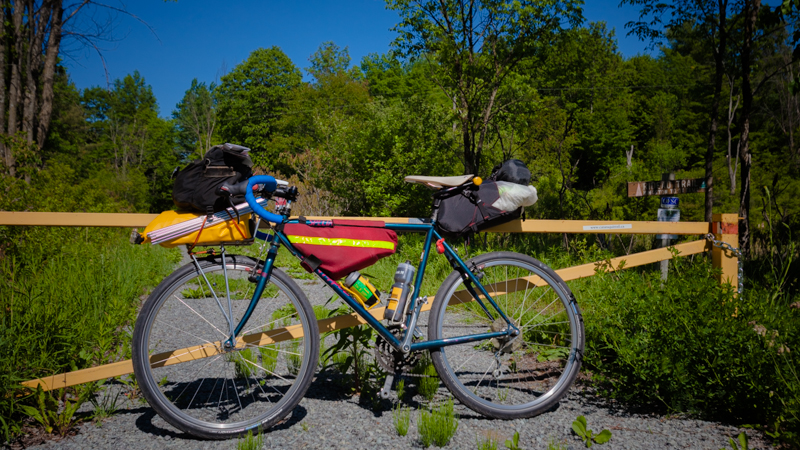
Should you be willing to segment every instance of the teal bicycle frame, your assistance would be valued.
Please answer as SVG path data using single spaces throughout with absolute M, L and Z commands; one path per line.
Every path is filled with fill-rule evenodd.
M 406 317 L 403 322 L 405 331 L 399 339 L 395 336 L 359 302 L 343 289 L 337 281 L 333 280 L 318 268 L 312 271 L 393 347 L 404 353 L 509 336 L 517 336 L 521 333 L 496 303 L 479 279 L 436 230 L 434 226 L 435 222 L 424 219 L 416 219 L 418 223 L 401 224 L 397 223 L 386 223 L 385 227 L 394 231 L 426 233 L 423 253 L 414 283 L 414 295 L 409 300 Z M 465 280 L 464 285 L 474 300 L 479 304 L 491 322 L 495 321 L 494 317 L 481 298 L 485 298 L 507 325 L 506 330 L 468 335 L 451 338 L 411 343 L 420 311 L 427 298 L 415 296 L 420 291 L 430 251 L 434 239 L 451 265 Z M 246 311 L 225 346 L 234 347 L 235 338 L 245 326 L 257 304 L 270 278 L 279 247 L 283 246 L 302 262 L 306 259 L 292 244 L 282 230 L 284 224 L 299 223 L 297 219 L 293 219 L 266 211 L 256 203 L 252 191 L 252 185 L 266 182 L 268 190 L 270 178 L 275 191 L 274 178 L 266 176 L 255 176 L 250 179 L 246 195 L 248 202 L 256 213 L 266 220 L 277 223 L 272 234 L 267 234 L 265 240 L 270 246 L 252 298 Z

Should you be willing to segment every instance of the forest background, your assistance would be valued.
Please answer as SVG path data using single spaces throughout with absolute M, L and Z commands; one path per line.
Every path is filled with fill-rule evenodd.
M 584 23 L 580 1 L 386 1 L 401 16 L 391 51 L 352 62 L 346 46 L 324 41 L 302 69 L 276 47 L 258 48 L 213 84 L 193 81 L 169 118 L 160 117 L 155 96 L 141 73 L 134 72 L 105 86 L 78 91 L 58 56 L 62 39 L 71 38 L 90 46 L 104 31 L 71 28 L 76 18 L 105 8 L 90 1 L 68 4 L 58 0 L 4 1 L 0 41 L 0 211 L 159 212 L 171 208 L 171 173 L 219 143 L 230 142 L 250 147 L 258 170 L 292 180 L 304 195 L 297 212 L 310 215 L 428 216 L 430 193 L 403 183 L 404 175 L 488 175 L 495 163 L 518 157 L 530 167 L 541 200 L 526 212 L 528 219 L 655 220 L 658 197 L 627 198 L 626 182 L 659 180 L 664 173 L 707 180 L 707 193 L 681 195 L 682 220 L 709 221 L 712 213 L 739 213 L 740 247 L 745 253 L 746 294 L 731 302 L 732 292 L 710 283 L 712 268 L 703 258 L 683 267 L 685 277 L 667 290 L 639 289 L 651 282 L 651 267 L 586 286 L 588 296 L 607 297 L 605 315 L 589 322 L 589 364 L 606 395 L 657 404 L 664 408 L 762 428 L 784 442 L 798 442 L 800 387 L 793 355 L 800 350 L 797 255 L 800 229 L 800 148 L 793 131 L 800 131 L 798 1 L 790 0 L 773 7 L 756 0 L 676 1 L 623 0 L 641 9 L 642 18 L 626 28 L 659 50 L 652 56 L 621 57 L 614 34 L 602 23 Z M 0 227 L 0 258 L 2 298 L 0 422 L 6 439 L 19 433 L 24 420 L 17 381 L 125 357 L 124 324 L 134 315 L 139 294 L 167 273 L 173 256 L 157 249 L 127 250 L 115 231 Z M 564 236 L 539 237 L 529 250 L 557 266 L 652 248 L 653 238 Z M 43 284 L 47 274 L 86 270 L 80 260 L 104 261 L 93 289 L 73 289 L 94 315 L 55 304 Z M 643 342 L 625 341 L 625 327 L 638 326 L 663 345 L 657 364 L 648 362 Z M 117 269 L 127 260 L 137 275 L 128 285 L 102 272 Z M 692 324 L 692 340 L 670 341 L 681 321 Z M 676 314 L 677 322 L 654 317 L 653 307 Z M 103 339 L 81 330 L 96 327 Z M 109 304 L 121 313 L 109 319 Z

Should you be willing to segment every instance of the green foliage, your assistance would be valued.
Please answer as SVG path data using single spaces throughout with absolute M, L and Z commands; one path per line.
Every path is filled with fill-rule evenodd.
M 508 440 L 505 441 L 505 447 L 511 450 L 520 450 L 519 443 L 519 432 L 515 431 L 514 435 L 513 435 L 512 439 Z
M 585 417 L 581 415 L 572 423 L 572 429 L 582 440 L 587 448 L 591 447 L 594 443 L 603 444 L 609 441 L 611 437 L 611 432 L 606 429 L 595 435 L 592 430 L 587 428 L 587 422 Z
M 392 413 L 392 417 L 393 423 L 395 430 L 399 436 L 406 436 L 408 432 L 410 425 L 410 411 L 409 407 L 403 407 L 398 403 L 394 408 Z
M 436 396 L 439 386 L 439 379 L 434 365 L 426 352 L 424 355 L 413 369 L 412 373 L 423 376 L 418 379 L 418 392 L 425 400 L 430 401 Z
M 228 362 L 234 362 L 234 367 L 235 377 L 241 379 L 246 379 L 252 377 L 257 371 L 255 356 L 251 348 L 246 348 L 239 351 L 236 351 L 226 354 L 226 358 Z
M 372 328 L 366 325 L 341 329 L 333 332 L 333 336 L 337 338 L 337 342 L 326 350 L 323 359 L 332 359 L 332 363 L 327 367 L 334 366 L 343 375 L 352 369 L 353 379 L 352 392 L 363 395 L 369 391 L 374 391 L 375 387 L 372 379 L 373 375 L 377 375 L 378 371 L 377 364 L 372 360 L 370 351 L 373 347 L 376 334 Z M 337 315 L 341 313 L 338 309 L 330 314 Z
M 395 388 L 397 396 L 399 401 L 402 401 L 405 396 L 406 391 L 405 390 L 405 380 L 401 379 L 396 384 Z
M 286 94 L 301 83 L 301 73 L 287 56 L 277 47 L 255 49 L 247 59 L 221 78 L 220 84 L 214 91 L 218 107 L 219 131 L 222 141 L 237 143 L 252 148 L 254 161 L 259 162 L 276 160 L 279 156 L 269 142 L 276 130 L 276 117 L 286 110 Z
M 183 146 L 192 152 L 190 159 L 202 158 L 213 145 L 220 143 L 217 134 L 216 102 L 213 92 L 216 86 L 213 82 L 208 86 L 204 83 L 198 83 L 196 77 L 172 114 L 179 131 L 181 142 Z
M 264 439 L 263 435 L 259 431 L 254 435 L 252 430 L 248 430 L 247 434 L 243 438 L 237 442 L 236 447 L 237 450 L 261 450 L 264 446 Z
M 351 59 L 347 48 L 341 49 L 332 41 L 328 41 L 322 43 L 318 49 L 309 59 L 312 65 L 305 70 L 316 79 L 318 83 L 324 83 L 329 79 L 338 75 L 347 74 L 352 78 L 358 78 L 358 73 L 356 69 L 348 74 Z
M 486 437 L 482 438 L 478 438 L 476 443 L 479 450 L 497 450 L 498 444 L 496 440 L 491 437 Z
M 59 402 L 57 398 L 53 397 L 52 392 L 42 390 L 41 386 L 37 386 L 36 391 L 32 394 L 36 402 L 36 406 L 21 405 L 20 407 L 24 413 L 36 420 L 41 425 L 42 425 L 47 433 L 56 432 L 63 436 L 75 425 L 74 414 L 86 398 L 71 399 L 66 396 L 62 388 L 59 392 L 59 396 L 63 402 L 63 408 L 59 408 Z
M 0 310 L 5 311 L 0 318 L 0 413 L 3 439 L 7 439 L 18 431 L 26 392 L 18 382 L 117 361 L 124 354 L 131 336 L 120 329 L 133 321 L 142 295 L 146 294 L 148 286 L 154 286 L 173 269 L 177 253 L 158 247 L 129 245 L 125 230 L 29 228 L 22 232 L 5 228 L 8 237 L 25 237 L 8 248 L 10 254 L 0 260 Z
M 517 1 L 509 3 L 484 1 L 473 3 L 467 9 L 457 1 L 436 2 L 432 1 L 414 2 L 407 0 L 388 1 L 389 8 L 397 11 L 401 21 L 395 28 L 399 35 L 393 45 L 405 56 L 413 58 L 432 57 L 437 63 L 431 67 L 431 76 L 453 102 L 454 115 L 462 130 L 461 147 L 465 174 L 479 174 L 482 164 L 484 142 L 491 131 L 490 126 L 498 112 L 518 102 L 517 92 L 508 86 L 514 77 L 509 75 L 520 61 L 538 56 L 555 41 L 561 29 L 561 23 L 578 26 L 583 18 L 577 1 L 556 1 L 545 4 L 531 1 Z M 490 41 L 493 45 L 481 45 Z
M 748 443 L 748 438 L 745 432 L 741 432 L 737 437 L 736 442 L 733 438 L 729 438 L 729 442 L 731 446 L 731 450 L 749 450 Z M 720 450 L 726 450 L 725 448 Z M 736 444 L 738 440 L 738 445 Z
M 116 413 L 119 407 L 119 398 L 123 391 L 118 389 L 114 395 L 109 394 L 109 389 L 106 389 L 102 392 L 98 394 L 103 397 L 99 400 L 93 392 L 89 399 L 93 407 L 92 416 L 93 420 L 100 426 L 102 420 L 109 418 Z
M 453 401 L 450 397 L 448 400 L 436 407 L 433 407 L 430 411 L 422 410 L 417 421 L 418 431 L 423 447 L 428 447 L 432 444 L 438 447 L 443 447 L 448 444 L 455 434 L 458 427 L 458 418 L 454 411 L 454 405 Z
M 668 410 L 694 413 L 704 417 L 741 423 L 761 423 L 776 424 L 770 429 L 789 431 L 797 422 L 798 411 L 797 394 L 799 385 L 788 352 L 800 344 L 796 330 L 797 316 L 780 312 L 782 308 L 767 303 L 771 290 L 756 286 L 746 289 L 744 295 L 734 299 L 732 289 L 720 287 L 707 262 L 688 263 L 683 257 L 671 262 L 669 279 L 663 284 L 656 273 L 631 271 L 596 275 L 590 289 L 576 291 L 576 297 L 582 298 L 587 336 L 586 362 L 603 393 L 627 401 L 646 402 Z M 790 432 L 784 438 L 793 439 Z

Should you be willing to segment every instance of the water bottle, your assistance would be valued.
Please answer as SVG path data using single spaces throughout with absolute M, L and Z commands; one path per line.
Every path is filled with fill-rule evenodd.
M 384 318 L 392 322 L 400 322 L 404 315 L 409 294 L 413 289 L 412 283 L 415 271 L 415 267 L 410 264 L 410 260 L 403 263 L 399 264 L 394 276 L 395 283 L 392 286 L 387 308 L 385 309 Z
M 379 303 L 381 294 L 371 283 L 367 278 L 361 275 L 358 271 L 354 271 L 347 276 L 344 283 L 347 290 L 353 297 L 368 309 L 372 308 Z

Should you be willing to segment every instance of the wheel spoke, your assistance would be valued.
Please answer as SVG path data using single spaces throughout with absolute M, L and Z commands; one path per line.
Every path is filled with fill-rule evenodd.
M 568 357 L 574 348 L 583 349 L 581 322 L 569 304 L 571 300 L 569 289 L 555 275 L 540 268 L 541 264 L 527 256 L 505 252 L 482 254 L 467 263 L 468 267 L 480 267 L 484 275 L 480 281 L 512 323 L 523 333 L 515 338 L 504 336 L 468 345 L 455 345 L 431 351 L 433 362 L 449 390 L 467 406 L 489 416 L 500 418 L 516 418 L 529 417 L 545 410 L 565 394 L 578 372 L 580 360 Z M 478 320 L 476 309 L 470 302 L 463 302 L 464 282 L 461 277 L 451 275 L 437 293 L 429 321 L 429 339 L 449 339 L 475 333 L 475 329 L 491 326 L 486 319 Z
M 310 305 L 300 288 L 279 269 L 275 268 L 268 289 L 275 294 L 259 300 L 251 314 L 251 320 L 258 319 L 249 329 L 240 333 L 245 337 L 272 328 L 276 330 L 244 342 L 239 335 L 237 347 L 227 352 L 222 347 L 229 334 L 223 330 L 242 318 L 250 304 L 253 287 L 247 278 L 254 265 L 251 259 L 239 257 L 225 269 L 211 257 L 183 268 L 165 280 L 145 304 L 134 333 L 134 367 L 145 397 L 151 402 L 159 403 L 165 419 L 179 429 L 203 437 L 233 437 L 243 429 L 258 427 L 267 429 L 283 418 L 274 413 L 279 403 L 287 414 L 299 402 L 312 378 L 319 352 L 319 334 Z M 227 277 L 231 301 L 230 310 L 219 308 L 219 298 L 211 298 L 214 284 L 219 285 Z M 289 338 L 290 347 L 274 342 L 268 338 L 278 341 Z M 144 329 L 139 326 L 142 320 L 150 321 Z M 290 337 L 296 331 L 301 333 L 299 338 Z

